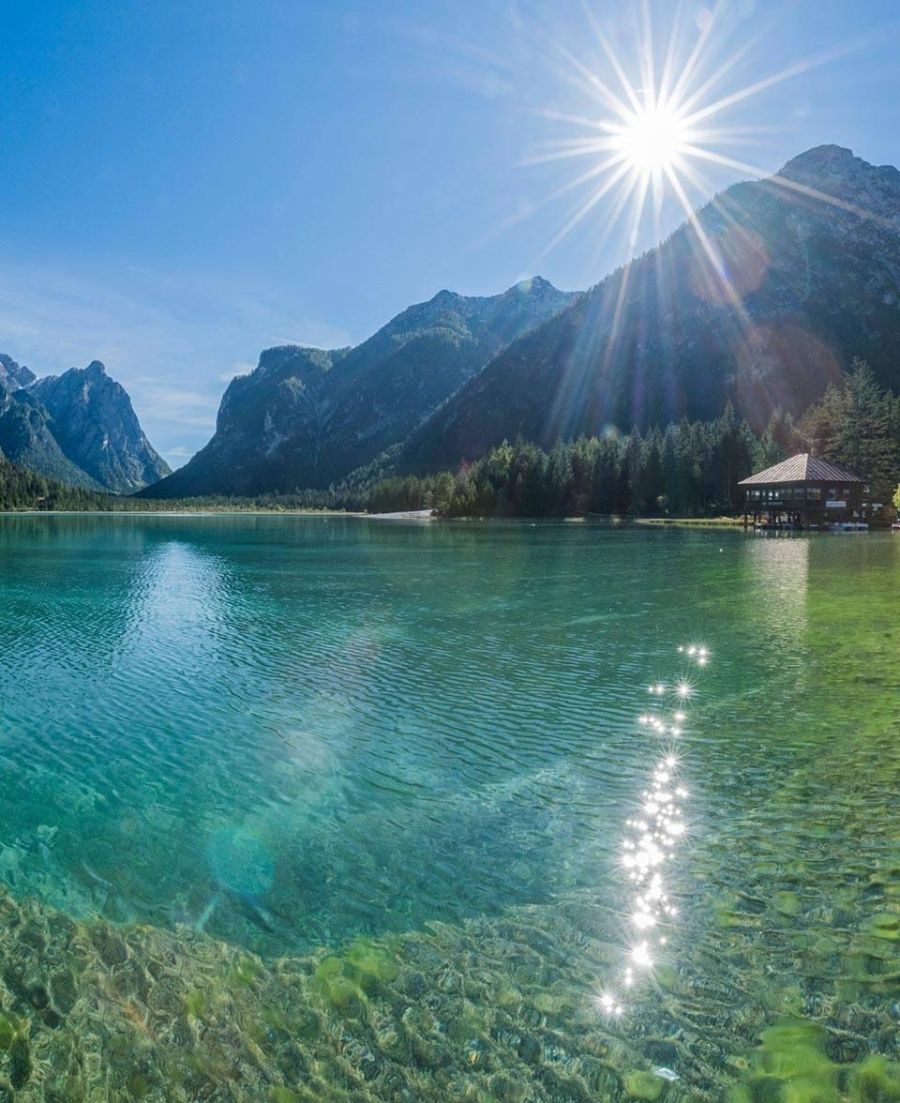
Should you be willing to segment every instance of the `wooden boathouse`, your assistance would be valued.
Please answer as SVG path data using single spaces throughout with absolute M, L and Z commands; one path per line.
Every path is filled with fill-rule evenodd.
M 832 523 L 845 523 L 861 520 L 862 513 L 864 482 L 862 478 L 837 465 L 807 453 L 800 453 L 741 481 L 738 485 L 745 489 L 744 524 L 772 528 L 825 528 Z

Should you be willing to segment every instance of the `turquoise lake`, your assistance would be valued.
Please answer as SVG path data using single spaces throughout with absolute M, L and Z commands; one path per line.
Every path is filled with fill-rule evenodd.
M 900 535 L 884 533 L 768 538 L 740 532 L 559 523 L 390 523 L 329 516 L 6 516 L 0 516 L 0 919 L 0 1097 L 13 1099 L 480 1100 L 728 1099 L 738 1103 L 900 1099 Z

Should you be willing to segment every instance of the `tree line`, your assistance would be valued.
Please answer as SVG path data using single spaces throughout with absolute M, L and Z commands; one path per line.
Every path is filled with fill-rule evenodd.
M 46 477 L 0 457 L 0 511 L 26 510 L 42 511 L 159 512 L 179 512 L 195 510 L 250 511 L 260 510 L 268 511 L 340 509 L 365 510 L 368 501 L 367 493 L 360 490 L 349 491 L 327 490 L 302 490 L 292 493 L 266 494 L 250 497 L 235 497 L 223 495 L 176 499 L 144 499 L 99 492 L 72 486 Z
M 868 365 L 858 359 L 838 384 L 829 385 L 821 400 L 798 420 L 776 411 L 764 432 L 756 432 L 728 406 L 720 418 L 710 421 L 687 421 L 626 433 L 610 428 L 601 435 L 582 438 L 544 450 L 526 441 L 504 442 L 479 459 L 454 471 L 425 476 L 384 476 L 378 464 L 327 490 L 307 490 L 240 498 L 216 495 L 189 499 L 138 499 L 80 489 L 48 478 L 0 458 L 0 510 L 171 511 L 193 510 L 298 510 L 323 509 L 380 512 L 432 508 L 444 516 L 548 517 L 587 514 L 698 516 L 738 512 L 743 503 L 739 480 L 798 451 L 808 451 L 843 465 L 869 481 L 875 498 L 889 502 L 900 477 L 900 397 L 879 387 Z
M 550 517 L 589 514 L 683 515 L 732 512 L 742 499 L 736 484 L 757 466 L 775 462 L 780 453 L 755 436 L 749 426 L 730 410 L 713 422 L 683 422 L 660 429 L 622 434 L 612 429 L 601 435 L 559 443 L 547 452 L 525 440 L 505 441 L 476 462 L 462 466 L 456 473 L 446 472 L 426 477 L 406 476 L 386 479 L 371 488 L 368 509 L 378 512 L 432 508 L 444 516 Z
M 807 451 L 845 466 L 869 482 L 874 496 L 890 502 L 900 474 L 900 398 L 879 388 L 868 365 L 857 359 L 840 383 L 828 387 L 822 399 L 799 420 L 777 411 L 762 434 L 757 432 L 729 406 L 720 418 L 712 421 L 687 421 L 625 434 L 615 431 L 558 444 L 547 452 L 526 441 L 504 442 L 482 458 L 457 470 L 424 477 L 407 476 L 382 479 L 369 492 L 369 510 L 379 512 L 432 508 L 444 516 L 552 517 L 585 514 L 613 514 L 695 516 L 736 513 L 743 505 L 743 493 L 738 485 L 743 478 L 796 452 Z

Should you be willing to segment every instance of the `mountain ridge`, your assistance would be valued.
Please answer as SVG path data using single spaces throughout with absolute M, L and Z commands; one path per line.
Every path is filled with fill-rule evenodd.
M 572 301 L 574 294 L 560 291 L 539 276 L 492 296 L 467 297 L 444 289 L 426 302 L 409 306 L 359 345 L 334 351 L 286 345 L 264 351 L 254 372 L 232 380 L 222 397 L 214 437 L 191 461 L 164 481 L 142 492 L 144 496 L 180 497 L 206 493 L 254 494 L 263 491 L 327 487 L 404 439 L 422 418 L 482 367 L 509 341 Z
M 900 390 L 900 376 L 891 350 L 900 344 L 900 172 L 891 166 L 872 166 L 840 146 L 820 146 L 792 158 L 776 176 L 737 183 L 700 209 L 695 218 L 721 268 L 715 271 L 691 222 L 685 222 L 662 243 L 602 280 L 559 314 L 511 344 L 416 429 L 393 460 L 393 471 L 422 473 L 452 467 L 520 435 L 544 447 L 612 425 L 620 429 L 717 416 L 729 402 L 759 430 L 777 409 L 801 414 L 858 354 L 870 362 L 881 385 Z
M 169 467 L 148 442 L 123 386 L 108 376 L 102 362 L 92 361 L 85 369 L 72 368 L 60 375 L 39 377 L 4 354 L 0 354 L 0 455 L 35 472 L 87 490 L 131 493 L 169 473 Z

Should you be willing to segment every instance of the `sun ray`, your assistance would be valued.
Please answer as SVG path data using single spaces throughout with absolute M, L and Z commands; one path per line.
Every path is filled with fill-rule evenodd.
M 618 338 L 620 326 L 624 311 L 625 300 L 634 263 L 630 261 L 625 265 L 621 276 L 604 356 L 603 371 L 608 370 Z M 644 205 L 651 178 L 650 174 L 645 173 L 639 182 L 629 229 L 629 251 L 633 253 Z
M 659 98 L 667 102 L 672 96 L 671 84 L 674 71 L 677 63 L 678 41 L 678 31 L 683 19 L 683 0 L 678 0 L 673 15 L 665 56 L 660 73 L 659 86 Z
M 551 240 L 534 259 L 532 269 L 567 236 L 602 200 L 628 172 L 629 166 L 623 161 L 615 172 L 593 193 L 581 204 Z
M 754 34 L 745 36 L 735 48 L 729 51 L 707 77 L 702 78 L 699 73 L 703 58 L 698 56 L 696 67 L 698 83 L 694 85 L 687 79 L 680 83 L 675 93 L 687 112 L 711 93 L 713 89 L 735 70 L 743 60 L 753 54 L 772 33 L 778 19 L 774 16 Z M 703 36 L 703 45 L 708 53 L 712 50 L 712 36 L 721 21 L 720 14 L 726 7 L 724 0 L 719 0 L 709 19 L 705 28 L 707 34 Z
M 587 170 L 572 180 L 565 183 L 548 196 L 548 201 L 552 201 L 576 189 L 590 180 L 601 176 L 624 159 L 620 155 L 616 155 Z
M 693 48 L 671 93 L 671 98 L 677 102 L 681 102 L 685 90 L 693 76 L 694 71 L 702 59 L 704 51 L 711 36 L 724 0 L 719 0 L 703 27 Z
M 549 150 L 542 154 L 536 154 L 522 162 L 523 165 L 535 165 L 555 161 L 597 154 L 618 148 L 616 142 L 612 139 L 584 139 L 559 143 L 559 148 Z M 615 163 L 623 159 L 620 155 L 615 158 Z
M 777 186 L 793 192 L 831 205 L 863 218 L 867 218 L 893 228 L 895 224 L 874 213 L 833 195 L 800 183 L 778 173 L 772 174 L 756 166 L 701 147 L 691 147 L 687 150 L 691 156 L 763 178 L 763 182 Z
M 569 123 L 605 133 L 608 128 L 608 121 L 580 115 L 569 114 L 553 109 L 543 109 L 539 113 L 542 118 L 549 120 Z
M 728 0 L 715 0 L 693 21 L 686 0 L 675 0 L 668 9 L 668 22 L 661 22 L 651 0 L 640 0 L 632 6 L 632 27 L 610 31 L 591 0 L 580 0 L 600 65 L 588 64 L 572 48 L 547 32 L 542 36 L 567 78 L 590 96 L 591 106 L 570 112 L 554 109 L 541 112 L 542 118 L 578 129 L 569 136 L 544 142 L 528 163 L 582 163 L 570 178 L 551 191 L 547 203 L 584 188 L 585 192 L 536 259 L 541 260 L 590 216 L 605 199 L 604 218 L 593 233 L 594 254 L 598 256 L 614 231 L 625 267 L 609 307 L 613 341 L 620 325 L 631 272 L 629 262 L 652 231 L 654 244 L 665 236 L 667 220 L 682 212 L 689 230 L 692 248 L 715 300 L 727 303 L 742 328 L 750 330 L 748 313 L 736 285 L 743 283 L 736 269 L 732 280 L 728 264 L 733 263 L 730 241 L 743 241 L 732 211 L 713 197 L 711 201 L 730 237 L 722 241 L 696 213 L 697 199 L 715 194 L 723 170 L 747 173 L 769 185 L 865 216 L 867 212 L 801 183 L 768 173 L 735 155 L 741 147 L 757 146 L 785 127 L 730 120 L 754 98 L 852 51 L 858 43 L 799 58 L 745 84 L 739 76 L 766 31 L 737 17 Z M 633 52 L 622 49 L 623 34 L 635 36 Z M 702 165 L 717 171 L 701 172 Z
M 592 254 L 595 263 L 599 262 L 604 248 L 618 225 L 618 221 L 629 201 L 634 197 L 633 188 L 626 181 L 625 186 L 621 186 L 625 180 L 624 176 L 619 182 L 619 193 L 613 206 L 610 210 L 609 215 L 593 244 Z
M 643 37 L 643 48 L 640 54 L 642 87 L 645 105 L 649 102 L 653 103 L 657 102 L 657 94 L 652 20 L 651 19 L 648 0 L 641 0 L 640 8 Z
M 721 258 L 714 248 L 684 190 L 681 182 L 676 173 L 669 166 L 666 171 L 673 189 L 715 274 L 718 278 L 730 302 L 740 319 L 749 327 L 750 323 L 743 304 L 728 276 Z
M 549 43 L 574 70 L 582 79 L 580 83 L 590 91 L 598 95 L 603 103 L 621 117 L 627 117 L 629 108 L 595 72 L 578 58 L 562 43 L 554 36 L 548 33 L 546 38 Z M 573 74 L 564 74 L 571 79 Z
M 603 51 L 623 89 L 633 110 L 638 110 L 641 106 L 635 90 L 625 71 L 598 22 L 587 1 L 582 0 L 582 5 L 592 29 L 600 44 Z
M 740 62 L 756 48 L 765 36 L 761 33 L 749 39 L 728 55 L 716 69 L 690 92 L 680 97 L 686 111 L 690 111 L 695 104 L 701 101 L 732 72 L 736 69 Z
M 821 54 L 815 57 L 798 61 L 773 74 L 769 75 L 687 115 L 685 120 L 686 126 L 692 126 L 701 121 L 774 86 L 846 54 L 853 49 L 848 46 Z

